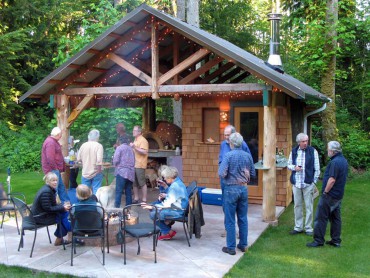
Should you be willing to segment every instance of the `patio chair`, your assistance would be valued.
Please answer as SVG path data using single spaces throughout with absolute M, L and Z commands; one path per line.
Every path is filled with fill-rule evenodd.
M 98 204 L 75 204 L 70 211 L 70 215 L 72 230 L 72 237 L 71 260 L 71 266 L 73 266 L 73 254 L 76 254 L 76 239 L 82 239 L 101 238 L 101 249 L 103 256 L 103 265 L 105 265 L 105 243 L 106 235 L 105 230 L 106 226 L 105 215 L 105 211 L 103 207 Z
M 25 203 L 25 195 L 21 193 L 14 192 L 3 198 L 4 197 L 0 197 L 0 213 L 2 213 L 2 216 L 1 229 L 3 228 L 3 224 L 5 216 L 5 215 L 7 212 L 10 219 L 10 212 L 14 212 L 14 217 L 15 217 L 18 234 L 19 236 L 20 232 L 18 222 L 17 213 L 17 209 L 12 198 L 13 197 L 17 196 L 23 200 Z
M 43 213 L 36 215 L 33 214 L 29 206 L 24 202 L 18 198 L 14 197 L 15 198 L 12 197 L 13 202 L 16 207 L 22 218 L 21 235 L 19 244 L 18 249 L 19 252 L 21 247 L 22 249 L 24 245 L 23 235 L 24 237 L 24 231 L 28 230 L 30 231 L 34 231 L 34 238 L 31 250 L 30 257 L 32 257 L 33 252 L 37 234 L 37 230 L 46 227 L 49 240 L 50 244 L 52 243 L 51 240 L 49 231 L 48 226 L 57 224 L 58 223 L 43 224 L 39 224 L 37 223 L 37 219 L 45 215 L 47 213 Z M 63 247 L 65 251 L 65 245 L 63 240 Z M 59 223 L 59 227 L 61 227 L 61 224 Z
M 123 218 L 121 222 L 121 229 L 123 232 L 123 244 L 121 244 L 121 254 L 122 252 L 122 245 L 124 248 L 124 264 L 126 264 L 126 235 L 136 238 L 138 246 L 137 255 L 140 255 L 141 248 L 140 245 L 140 238 L 153 236 L 153 244 L 154 258 L 154 262 L 157 263 L 156 248 L 156 244 L 158 235 L 160 231 L 159 227 L 156 225 L 157 213 L 158 212 L 156 207 L 153 207 L 153 210 L 155 210 L 154 219 L 150 219 L 150 212 L 139 204 L 131 204 L 123 208 Z M 127 215 L 131 215 L 132 217 L 136 217 L 136 222 L 132 225 L 125 219 Z
M 189 237 L 192 238 L 192 236 L 189 231 L 188 226 L 188 222 L 189 206 L 191 198 L 193 198 L 195 192 L 197 188 L 197 183 L 196 181 L 192 181 L 187 187 L 187 192 L 189 201 L 187 206 L 185 209 L 181 209 L 177 207 L 172 207 L 173 210 L 183 211 L 184 212 L 182 216 L 180 217 L 174 218 L 176 217 L 166 217 L 166 220 L 169 220 L 177 222 L 182 222 L 184 231 L 188 244 L 189 247 L 191 247 Z

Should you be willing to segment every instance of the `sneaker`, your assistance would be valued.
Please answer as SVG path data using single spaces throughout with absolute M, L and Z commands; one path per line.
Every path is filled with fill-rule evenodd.
M 305 235 L 306 234 L 308 236 L 313 236 L 313 232 L 310 231 L 306 231 Z
M 162 235 L 158 237 L 158 240 L 162 241 L 163 240 L 171 240 L 172 238 L 172 237 L 169 232 L 168 234 Z
M 336 243 L 331 240 L 330 241 L 326 241 L 325 244 L 330 245 L 334 247 L 339 248 L 340 246 L 340 244 L 338 243 Z
M 237 245 L 237 248 L 242 252 L 246 252 L 248 250 L 247 247 L 243 247 L 239 245 Z
M 310 243 L 305 244 L 307 245 L 305 246 L 310 247 L 316 248 L 317 247 L 321 247 L 325 244 L 316 243 L 318 242 L 314 241 Z
M 223 247 L 222 250 L 224 253 L 228 253 L 230 255 L 235 255 L 236 253 L 236 251 L 228 248 L 227 247 Z
M 63 245 L 64 242 L 64 245 L 67 245 L 71 243 L 72 242 L 68 240 L 64 240 L 63 238 L 56 238 L 55 243 L 54 241 L 54 246 L 59 246 Z
M 170 230 L 169 234 L 172 239 L 177 233 L 176 231 L 172 230 Z
M 293 230 L 288 233 L 291 235 L 295 235 L 303 233 L 303 231 L 301 231 Z

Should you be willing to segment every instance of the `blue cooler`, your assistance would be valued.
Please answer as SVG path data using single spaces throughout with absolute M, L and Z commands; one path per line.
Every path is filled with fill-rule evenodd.
M 212 205 L 222 206 L 222 193 L 221 189 L 206 188 L 202 190 L 202 202 L 203 204 Z

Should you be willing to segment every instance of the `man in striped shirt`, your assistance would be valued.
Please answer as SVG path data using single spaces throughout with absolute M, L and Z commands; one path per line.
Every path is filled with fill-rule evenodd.
M 313 228 L 312 224 L 313 220 L 313 213 L 314 189 L 320 174 L 320 167 L 318 153 L 314 148 L 308 145 L 308 135 L 303 133 L 299 133 L 296 138 L 298 145 L 297 147 L 293 148 L 288 161 L 288 169 L 292 171 L 290 180 L 293 185 L 294 206 L 295 224 L 294 228 L 289 234 L 294 235 L 301 233 L 305 230 L 306 235 L 313 236 Z M 303 221 L 303 202 L 305 207 L 305 221 Z

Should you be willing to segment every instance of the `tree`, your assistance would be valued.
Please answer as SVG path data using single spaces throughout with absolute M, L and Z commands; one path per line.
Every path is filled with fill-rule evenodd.
M 336 119 L 335 88 L 335 81 L 337 46 L 337 36 L 338 14 L 338 4 L 337 0 L 327 0 L 326 11 L 325 29 L 326 31 L 325 36 L 324 53 L 325 63 L 322 77 L 321 82 L 321 92 L 333 100 L 322 113 L 323 136 L 324 142 L 328 142 L 332 140 L 338 140 L 338 132 L 336 123 Z

